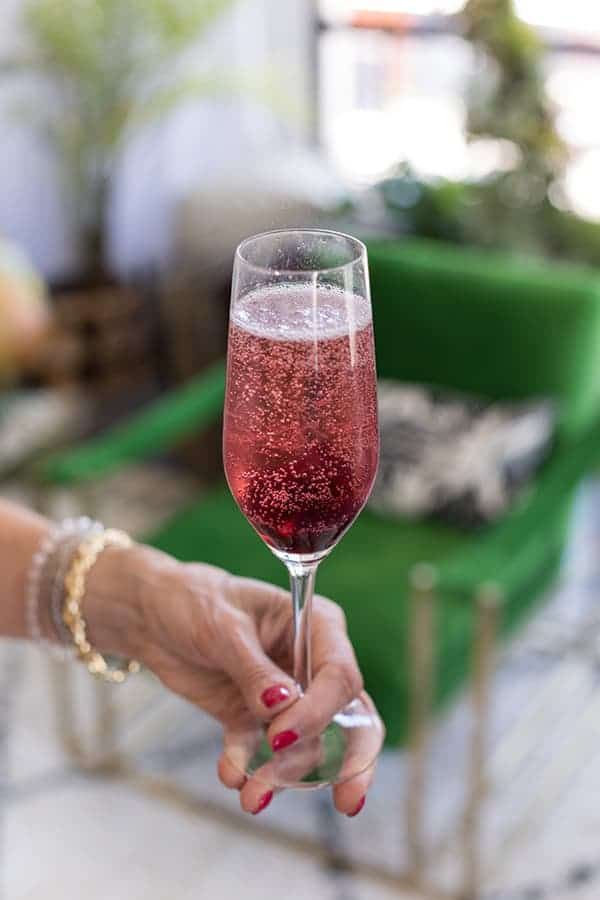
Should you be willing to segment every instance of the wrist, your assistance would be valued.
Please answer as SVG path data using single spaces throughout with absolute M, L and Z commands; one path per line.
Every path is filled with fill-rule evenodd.
M 89 573 L 84 604 L 84 612 L 90 643 L 101 652 L 126 657 L 143 658 L 145 648 L 150 642 L 147 605 L 153 593 L 158 559 L 163 559 L 163 554 L 142 545 L 134 545 L 127 548 L 109 546 L 102 553 Z

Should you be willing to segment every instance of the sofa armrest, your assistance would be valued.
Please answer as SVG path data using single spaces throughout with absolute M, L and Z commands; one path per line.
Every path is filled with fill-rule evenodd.
M 600 418 L 584 434 L 560 444 L 542 471 L 532 489 L 514 509 L 496 526 L 489 529 L 463 551 L 441 562 L 438 569 L 439 588 L 455 596 L 464 597 L 472 595 L 473 585 L 494 582 L 508 594 L 519 580 L 519 574 L 527 557 L 542 557 L 547 539 L 545 524 L 555 520 L 557 512 L 562 509 L 584 476 L 600 464 Z
M 172 449 L 176 444 L 217 420 L 223 408 L 225 377 L 224 363 L 220 362 L 186 385 L 168 393 L 153 404 L 128 420 L 109 429 L 103 434 L 72 449 L 51 454 L 36 465 L 34 475 L 38 482 L 71 485 L 99 478 L 129 462 L 142 460 Z

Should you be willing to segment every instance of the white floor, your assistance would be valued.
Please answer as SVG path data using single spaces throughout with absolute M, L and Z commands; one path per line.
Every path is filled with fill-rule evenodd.
M 318 861 L 281 849 L 255 834 L 224 825 L 147 794 L 125 781 L 78 772 L 67 761 L 57 741 L 56 726 L 47 679 L 47 663 L 35 649 L 6 645 L 0 658 L 4 683 L 15 684 L 4 712 L 12 723 L 8 743 L 8 801 L 4 807 L 2 856 L 3 900 L 106 900 L 187 900 L 193 898 L 260 900 L 269 897 L 291 900 L 414 900 L 410 895 L 359 879 L 336 876 L 324 870 Z M 198 766 L 195 760 L 174 763 L 180 783 L 192 782 L 209 798 L 236 808 L 236 799 L 219 786 L 213 773 L 217 747 L 213 740 Z M 264 815 L 297 822 L 300 831 L 309 835 L 314 821 L 314 799 L 297 795 L 277 799 Z M 129 728 L 129 748 L 152 740 L 157 718 L 165 715 L 161 696 L 137 729 Z M 172 724 L 189 717 L 189 708 L 166 697 Z M 171 750 L 166 739 L 166 757 L 148 761 L 147 768 L 164 775 Z M 158 689 L 147 683 L 130 703 L 145 707 L 145 693 L 153 695 Z M 367 824 L 344 822 L 341 828 L 365 831 Z
M 333 900 L 339 896 L 336 883 L 331 884 L 315 864 L 273 848 L 256 838 L 241 836 L 141 796 L 128 788 L 101 783 L 65 786 L 20 803 L 9 817 L 6 845 L 6 896 L 12 900 L 74 900 L 83 896 L 88 900 L 161 900 L 203 898 L 241 898 L 262 900 L 266 897 L 279 897 L 291 900 Z M 372 887 L 358 887 L 354 896 L 384 900 L 395 895 Z

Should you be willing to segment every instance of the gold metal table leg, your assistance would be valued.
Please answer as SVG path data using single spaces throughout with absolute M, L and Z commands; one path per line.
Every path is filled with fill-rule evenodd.
M 468 775 L 467 794 L 463 818 L 462 839 L 462 851 L 464 868 L 462 894 L 463 900 L 476 900 L 480 891 L 482 870 L 480 837 L 482 816 L 486 793 L 486 757 L 494 666 L 499 615 L 502 596 L 500 588 L 494 584 L 481 585 L 475 598 L 472 673 L 472 704 L 473 718 Z
M 91 732 L 87 733 L 78 718 L 75 694 L 76 688 L 76 672 L 73 664 L 48 658 L 50 684 L 55 706 L 58 737 L 65 753 L 74 764 L 89 771 L 114 771 L 121 763 L 118 749 L 116 712 L 110 686 L 91 679 L 86 675 L 85 689 L 91 693 L 90 701 L 93 708 Z
M 432 566 L 421 564 L 415 566 L 411 574 L 410 615 L 410 703 L 411 715 L 409 741 L 409 767 L 406 804 L 406 828 L 410 859 L 409 865 L 412 877 L 416 885 L 423 885 L 426 859 L 425 816 L 426 769 L 430 733 L 435 675 L 436 642 L 435 638 L 436 624 L 434 595 L 436 575 Z
M 55 716 L 58 738 L 66 755 L 77 765 L 82 765 L 85 753 L 76 721 L 76 713 L 73 695 L 73 674 L 72 667 L 68 664 L 48 657 L 47 662 L 49 673 L 49 682 L 55 709 Z
M 94 692 L 94 701 L 97 711 L 95 732 L 93 738 L 94 745 L 89 758 L 92 767 L 106 771 L 116 770 L 120 764 L 120 756 L 118 746 L 118 733 L 117 712 L 113 695 L 114 686 L 100 681 L 94 681 L 92 688 Z

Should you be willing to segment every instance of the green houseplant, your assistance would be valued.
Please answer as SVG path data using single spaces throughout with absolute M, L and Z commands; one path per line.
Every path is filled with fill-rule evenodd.
M 562 175 L 567 157 L 567 148 L 556 130 L 554 111 L 546 94 L 543 69 L 544 49 L 534 29 L 524 23 L 515 13 L 513 0 L 468 0 L 463 13 L 463 33 L 476 50 L 477 68 L 469 88 L 467 129 L 471 138 L 484 137 L 509 141 L 518 151 L 518 169 L 549 183 Z
M 109 269 L 106 247 L 107 214 L 117 164 L 131 137 L 163 116 L 184 98 L 229 93 L 236 87 L 232 78 L 203 65 L 201 53 L 191 56 L 199 39 L 236 0 L 69 0 L 24 0 L 22 16 L 27 45 L 20 58 L 0 60 L 0 72 L 5 79 L 16 76 L 34 85 L 34 103 L 19 113 L 42 135 L 58 163 L 65 207 L 76 227 L 81 265 L 75 276 L 53 293 L 59 321 L 69 336 L 69 355 L 57 348 L 53 365 L 64 380 L 120 391 L 128 383 L 146 379 L 158 365 L 156 302 L 140 272 L 130 284 L 118 284 Z
M 182 56 L 231 4 L 233 0 L 75 0 L 26 0 L 23 15 L 29 49 L 22 58 L 3 61 L 3 73 L 17 72 L 37 78 L 45 103 L 38 96 L 30 119 L 42 132 L 60 161 L 65 196 L 77 221 L 86 278 L 96 281 L 106 278 L 105 228 L 106 212 L 115 164 L 132 134 L 168 111 L 185 95 L 212 93 L 224 80 L 204 69 L 198 75 L 182 77 L 180 63 Z
M 397 175 L 380 186 L 385 202 L 401 231 L 458 243 L 505 249 L 522 254 L 564 258 L 595 265 L 600 264 L 600 223 L 584 220 L 553 203 L 570 155 L 555 126 L 555 112 L 546 94 L 543 67 L 545 51 L 536 32 L 516 15 L 513 0 L 468 0 L 460 17 L 461 32 L 474 48 L 476 64 L 466 97 L 468 139 L 501 142 L 514 161 L 506 170 L 493 172 L 484 178 L 462 181 L 420 180 L 403 165 Z

